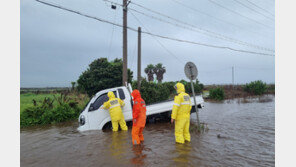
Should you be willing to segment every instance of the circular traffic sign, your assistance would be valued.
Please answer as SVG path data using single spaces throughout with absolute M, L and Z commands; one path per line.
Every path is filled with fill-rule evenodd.
M 197 78 L 198 72 L 196 65 L 192 62 L 187 62 L 184 68 L 185 74 L 187 78 L 191 80 L 195 80 Z

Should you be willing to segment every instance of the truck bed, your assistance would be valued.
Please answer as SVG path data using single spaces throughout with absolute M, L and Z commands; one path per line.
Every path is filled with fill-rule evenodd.
M 170 99 L 170 100 L 152 104 L 148 105 L 147 105 L 146 109 L 147 109 L 146 115 L 148 116 L 150 115 L 157 114 L 168 111 L 172 110 L 173 104 L 174 103 L 173 99 Z M 200 107 L 203 107 L 203 103 L 204 101 L 201 95 L 197 95 L 196 97 L 195 95 L 196 99 L 197 106 L 200 105 L 202 106 Z M 192 106 L 194 106 L 194 100 L 192 96 L 191 98 Z

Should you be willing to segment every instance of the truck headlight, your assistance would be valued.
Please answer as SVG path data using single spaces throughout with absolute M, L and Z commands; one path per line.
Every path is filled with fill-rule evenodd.
M 85 119 L 84 115 L 81 115 L 79 120 L 79 124 L 82 125 L 86 124 L 85 123 Z

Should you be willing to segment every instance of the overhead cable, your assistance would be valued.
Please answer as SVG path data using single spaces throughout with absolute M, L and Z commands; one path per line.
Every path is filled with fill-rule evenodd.
M 264 17 L 269 19 L 270 20 L 274 21 L 274 19 L 269 17 L 262 13 L 257 11 L 258 10 L 256 10 L 252 8 L 237 0 L 234 0 L 234 1 L 243 6 L 261 15 Z
M 203 43 L 186 40 L 169 37 L 161 35 L 155 34 L 148 32 L 142 31 L 143 34 L 147 34 L 153 36 L 174 41 L 193 44 L 198 45 L 205 46 L 209 47 L 222 49 L 226 49 L 234 51 L 246 53 L 260 55 L 271 56 L 275 56 L 274 54 L 264 53 L 251 51 L 238 49 L 233 48 L 226 46 L 220 46 Z M 97 20 L 98 21 L 114 25 L 119 27 L 123 27 L 124 26 L 116 23 L 115 23 L 96 17 L 85 14 L 78 11 L 77 11 L 63 7 L 59 5 L 57 5 L 43 1 L 39 0 L 34 0 L 36 1 L 43 4 L 57 8 L 74 13 L 82 16 Z M 138 32 L 137 29 L 133 28 L 127 26 L 127 29 L 132 30 L 130 31 Z
M 267 13 L 268 13 L 273 16 L 274 16 L 274 14 L 263 8 L 248 0 L 245 0 L 248 2 L 254 6 L 255 6 L 260 9 L 266 12 Z
M 111 38 L 109 44 L 108 52 L 107 61 L 109 59 L 111 52 L 111 48 L 113 39 L 114 29 L 114 24 L 112 27 Z M 117 15 L 116 11 L 114 17 L 114 22 L 116 22 L 116 13 Z
M 185 62 L 180 59 L 168 49 L 154 36 L 152 36 L 159 44 L 162 48 L 172 56 L 177 59 L 177 60 L 183 64 L 185 64 Z M 141 21 L 131 12 L 130 12 L 139 23 L 143 26 L 146 31 L 150 33 L 149 31 Z
M 225 40 L 229 42 L 231 42 L 242 45 L 255 48 L 260 50 L 271 51 L 269 52 L 274 52 L 274 50 L 251 44 L 235 39 L 228 37 L 227 37 L 223 35 L 212 32 L 211 31 L 199 28 L 193 25 L 190 25 L 191 27 L 185 26 L 180 24 L 174 23 L 149 15 L 146 14 L 137 10 L 133 9 L 129 9 L 147 17 L 149 17 L 153 19 L 155 19 L 159 21 L 164 22 L 168 24 L 192 31 L 193 31 L 204 34 L 208 36 L 210 36 L 218 39 Z M 194 28 L 191 28 L 192 26 Z M 186 24 L 188 25 L 190 24 Z
M 237 12 L 226 7 L 212 0 L 207 0 L 210 2 L 222 8 L 238 15 L 252 21 L 257 23 L 258 24 L 259 24 L 265 27 L 273 29 L 271 26 L 264 24 L 260 22 L 249 17 L 243 15 L 238 12 Z
M 247 27 L 236 25 L 238 24 L 234 24 L 231 22 L 221 19 L 209 14 L 197 9 L 192 7 L 192 6 L 187 5 L 176 0 L 171 0 L 174 2 L 179 5 L 184 7 L 193 11 L 204 15 L 212 18 L 216 20 L 221 22 L 222 23 L 228 24 L 236 27 L 242 29 L 242 28 L 246 31 L 253 33 L 257 35 L 261 35 L 259 36 L 266 38 L 266 35 L 264 35 L 255 31 L 252 31 L 248 29 L 244 29 Z
M 238 44 L 247 46 L 262 50 L 267 51 L 274 52 L 274 50 L 260 46 L 252 44 L 242 41 L 214 32 L 207 30 L 185 22 L 166 15 L 156 11 L 154 11 L 136 3 L 132 2 L 131 3 L 150 11 L 151 12 L 155 13 L 168 18 L 177 22 L 181 23 L 182 24 L 173 23 L 169 21 L 147 14 L 132 8 L 128 8 L 128 10 L 130 10 L 135 11 L 135 12 L 150 18 L 175 26 L 192 31 L 194 31 L 200 33 L 219 39 L 224 40 Z M 109 2 L 116 5 L 122 6 L 122 5 L 109 0 L 103 0 Z M 188 26 L 183 26 L 186 25 Z

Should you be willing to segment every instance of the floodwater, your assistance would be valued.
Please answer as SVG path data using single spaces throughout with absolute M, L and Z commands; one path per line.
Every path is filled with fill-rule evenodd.
M 131 141 L 131 127 L 126 131 L 113 132 L 109 130 L 105 131 L 90 131 L 81 133 L 76 130 L 78 122 L 72 122 L 51 126 L 46 126 L 21 129 L 20 139 L 20 160 L 21 166 L 119 166 L 216 166 L 275 166 L 275 109 L 274 96 L 268 96 L 266 100 L 250 99 L 252 100 L 230 100 L 220 103 L 206 102 L 204 108 L 199 110 L 201 122 L 207 123 L 209 130 L 201 134 L 194 132 L 191 133 L 191 142 L 183 145 L 179 144 L 175 144 L 174 135 L 174 126 L 168 122 L 163 123 L 147 124 L 144 132 L 145 142 L 141 146 L 133 147 Z M 196 117 L 194 112 L 191 116 L 191 121 L 194 122 Z M 220 139 L 216 136 L 220 134 Z

